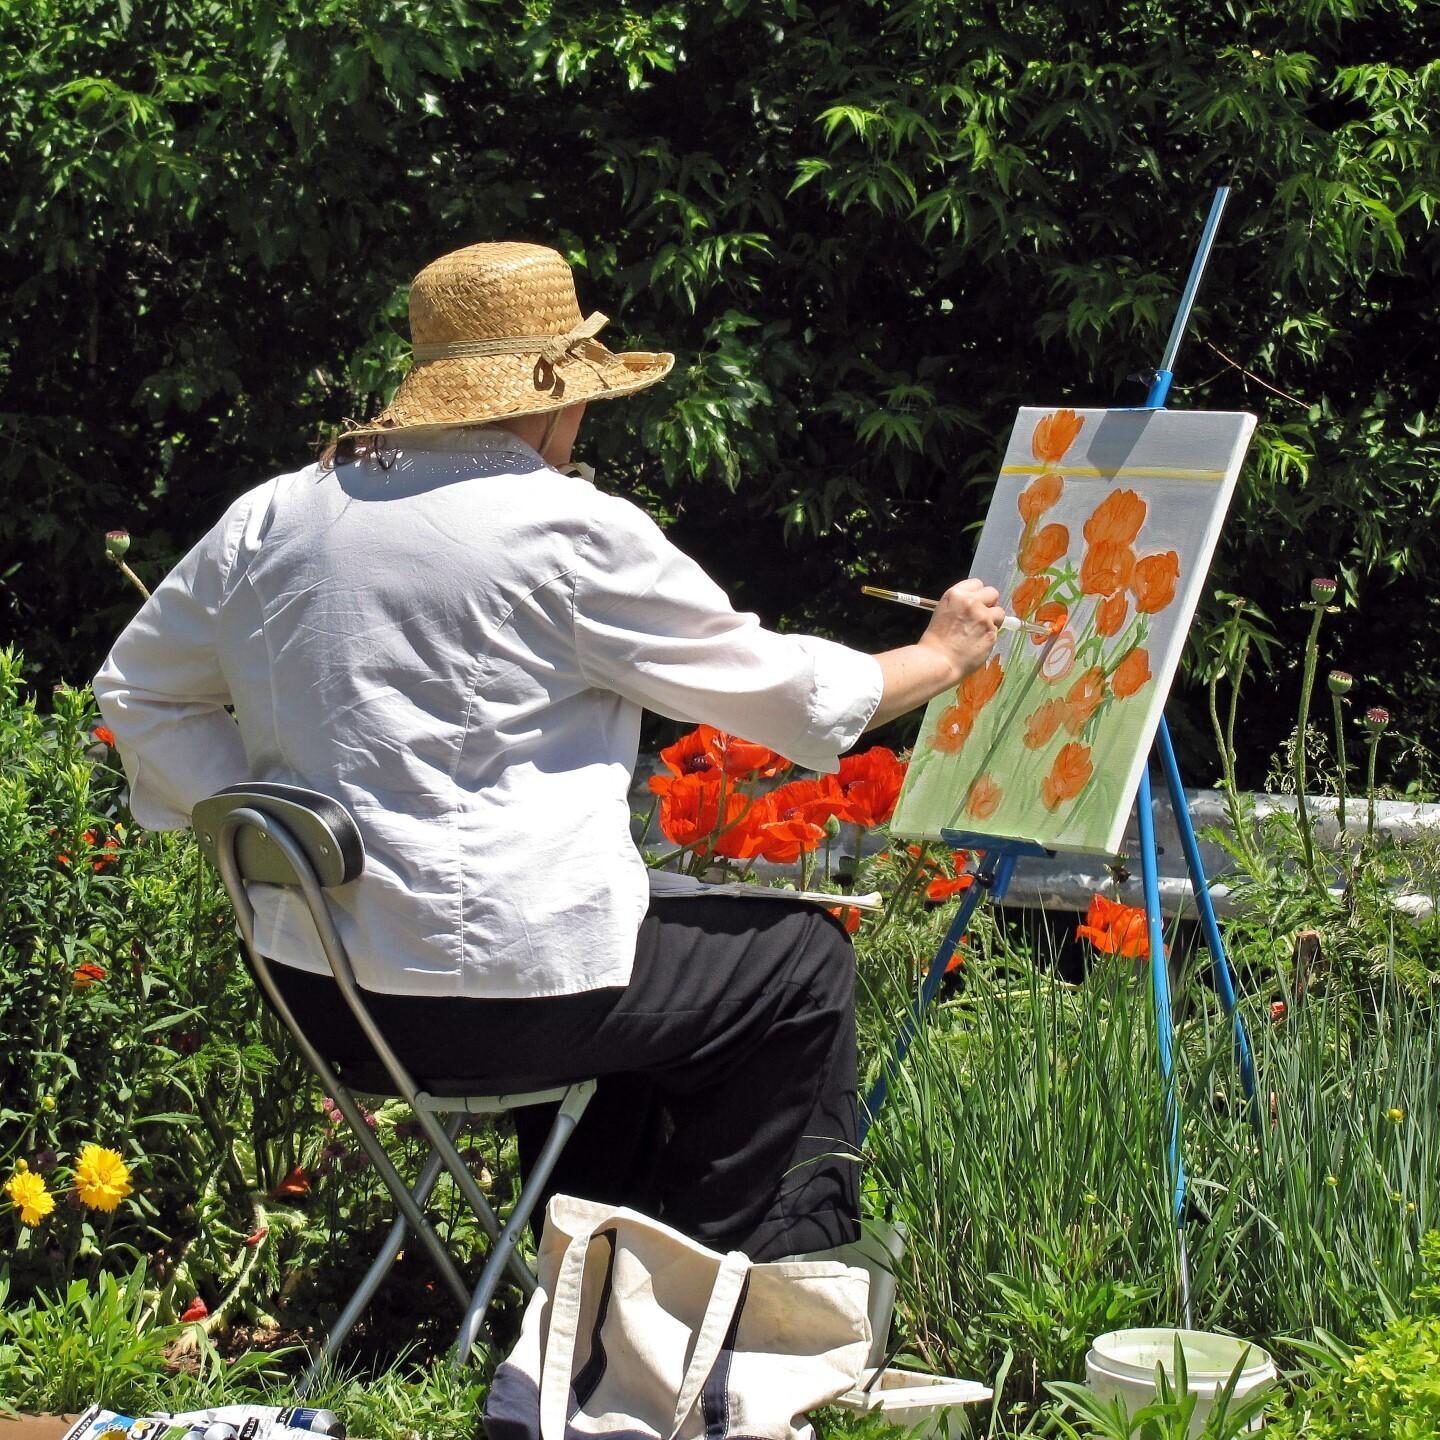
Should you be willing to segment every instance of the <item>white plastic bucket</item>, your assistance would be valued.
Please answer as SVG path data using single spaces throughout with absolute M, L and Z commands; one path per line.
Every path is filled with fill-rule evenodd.
M 1273 1384 L 1277 1378 L 1274 1363 L 1265 1350 L 1232 1337 L 1206 1332 L 1165 1328 L 1146 1328 L 1109 1332 L 1096 1338 L 1086 1357 L 1087 1385 L 1103 1401 L 1122 1395 L 1131 1413 L 1156 1399 L 1156 1366 L 1160 1366 L 1173 1383 L 1175 1342 L 1179 1339 L 1187 1372 L 1188 1390 L 1198 1397 L 1190 1428 L 1191 1437 L 1199 1435 L 1213 1407 L 1216 1392 L 1224 1388 L 1243 1355 L 1243 1365 L 1232 1396 L 1237 1400 Z M 1263 1417 L 1258 1415 L 1249 1428 L 1259 1430 L 1263 1424 Z

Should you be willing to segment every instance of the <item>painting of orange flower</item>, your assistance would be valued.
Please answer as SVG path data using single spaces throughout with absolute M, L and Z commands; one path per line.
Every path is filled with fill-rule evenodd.
M 1050 628 L 1047 634 L 1003 632 L 986 664 L 931 704 L 912 754 L 891 827 L 900 836 L 968 845 L 971 837 L 1011 837 L 1055 849 L 1113 854 L 1121 843 L 1137 786 L 1255 422 L 1241 413 L 1024 408 L 1019 412 L 969 572 L 998 586 L 1006 609 Z

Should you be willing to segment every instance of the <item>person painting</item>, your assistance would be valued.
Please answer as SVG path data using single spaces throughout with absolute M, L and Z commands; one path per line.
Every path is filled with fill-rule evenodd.
M 414 362 L 382 415 L 345 435 L 327 458 L 244 493 L 169 575 L 119 638 L 93 685 L 129 775 L 133 815 L 150 828 L 186 827 L 194 804 L 228 785 L 258 779 L 325 791 L 353 811 L 368 851 L 364 875 L 332 894 L 341 933 L 378 1021 L 422 1085 L 464 1080 L 479 1090 L 530 1089 L 594 1075 L 600 1084 L 550 1188 L 640 1209 L 707 1244 L 764 1260 L 827 1249 L 859 1235 L 853 953 L 841 926 L 811 904 L 655 892 L 631 837 L 627 797 L 643 710 L 740 734 L 816 771 L 832 771 L 861 734 L 954 686 L 989 655 L 1003 615 L 995 589 L 970 579 L 948 588 L 917 642 L 873 657 L 821 638 L 774 633 L 732 608 L 722 590 L 634 505 L 564 471 L 588 402 L 630 395 L 665 378 L 672 355 L 611 352 L 596 339 L 605 317 L 581 318 L 571 272 L 559 253 L 532 244 L 474 244 L 427 265 L 409 293 Z M 300 901 L 286 890 L 256 890 L 256 938 L 302 1026 L 342 1069 L 374 1058 L 335 988 Z M 523 1113 L 522 1159 L 530 1157 L 549 1120 Z

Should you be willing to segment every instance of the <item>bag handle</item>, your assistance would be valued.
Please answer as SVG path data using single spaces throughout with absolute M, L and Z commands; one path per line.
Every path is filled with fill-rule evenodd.
M 597 1231 L 617 1217 L 601 1211 L 571 1236 L 556 1274 L 550 1302 L 544 1360 L 540 1380 L 540 1440 L 565 1440 L 570 1391 L 581 1310 L 584 1269 L 589 1246 Z M 731 1252 L 722 1257 L 696 1338 L 691 1358 L 679 1390 L 671 1430 L 665 1440 L 674 1440 L 697 1401 L 720 1353 L 743 1294 L 751 1263 L 742 1252 Z
M 731 1251 L 722 1258 L 700 1328 L 697 1332 L 694 1350 L 677 1398 L 672 1427 L 667 1440 L 675 1440 L 686 1419 L 700 1398 L 704 1386 L 717 1361 L 745 1291 L 751 1265 L 749 1258 L 744 1253 Z

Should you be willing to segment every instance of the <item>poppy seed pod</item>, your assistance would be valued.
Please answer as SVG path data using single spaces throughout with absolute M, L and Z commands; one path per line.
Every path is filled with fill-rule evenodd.
M 130 536 L 127 530 L 108 530 L 105 535 L 105 549 L 107 556 L 113 559 L 122 559 L 126 554 L 130 546 Z
M 1353 687 L 1354 681 L 1353 676 L 1349 673 L 1339 669 L 1330 671 L 1327 677 L 1328 688 L 1333 695 L 1344 696 L 1348 694 Z
M 1318 577 L 1311 580 L 1310 587 L 1312 601 L 1317 604 L 1327 605 L 1333 601 L 1336 595 L 1338 587 L 1336 580 L 1329 578 Z
M 1388 727 L 1391 718 L 1389 712 L 1381 707 L 1372 707 L 1365 712 L 1363 720 L 1365 728 L 1376 735 L 1382 732 Z

